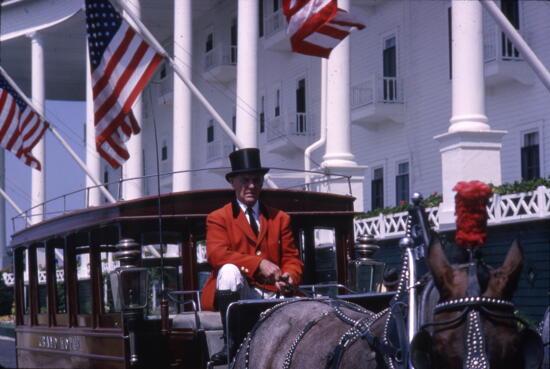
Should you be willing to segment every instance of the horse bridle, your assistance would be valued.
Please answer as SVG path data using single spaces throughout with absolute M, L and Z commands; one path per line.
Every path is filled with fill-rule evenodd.
M 453 318 L 441 321 L 434 321 L 423 324 L 420 330 L 426 332 L 428 327 L 433 327 L 444 326 L 434 331 L 436 332 L 454 327 L 462 322 L 466 319 L 466 327 L 465 342 L 466 356 L 463 364 L 463 368 L 474 369 L 489 369 L 489 360 L 485 348 L 485 339 L 482 331 L 481 314 L 490 318 L 507 319 L 520 322 L 527 328 L 530 324 L 514 314 L 514 304 L 507 300 L 484 296 L 479 296 L 479 283 L 476 271 L 478 265 L 477 261 L 468 265 L 468 270 L 469 280 L 467 290 L 469 296 L 453 299 L 439 303 L 434 308 L 433 313 L 436 314 L 460 310 L 459 314 Z M 505 314 L 494 311 L 494 309 L 510 311 L 510 313 Z

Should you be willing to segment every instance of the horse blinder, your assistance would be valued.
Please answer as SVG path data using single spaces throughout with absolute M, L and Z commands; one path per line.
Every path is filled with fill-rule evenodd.
M 524 369 L 536 369 L 541 367 L 543 356 L 543 345 L 541 337 L 537 332 L 530 328 L 524 328 L 520 333 L 520 338 L 524 365 Z
M 411 343 L 410 353 L 412 362 L 415 369 L 432 369 L 432 359 L 433 353 L 432 349 L 433 345 L 431 336 L 426 330 L 422 330 L 416 333 Z

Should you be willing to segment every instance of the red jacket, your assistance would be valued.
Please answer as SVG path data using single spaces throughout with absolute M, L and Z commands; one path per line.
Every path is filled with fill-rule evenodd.
M 277 289 L 274 285 L 264 285 L 257 282 L 254 277 L 261 260 L 265 258 L 271 261 L 280 267 L 282 273 L 288 273 L 296 284 L 300 283 L 303 263 L 299 260 L 299 253 L 296 247 L 290 223 L 290 217 L 282 211 L 260 204 L 260 232 L 257 238 L 254 234 L 243 212 L 235 201 L 208 214 L 206 225 L 207 235 L 206 243 L 208 260 L 212 268 L 212 272 L 202 290 L 201 305 L 204 310 L 214 310 L 214 300 L 217 272 L 222 265 L 233 264 L 237 266 L 250 284 L 274 291 Z

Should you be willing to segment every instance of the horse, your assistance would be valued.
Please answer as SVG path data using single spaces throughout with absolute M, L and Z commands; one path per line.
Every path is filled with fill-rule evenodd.
M 516 368 L 534 369 L 539 367 L 542 347 L 539 336 L 530 329 L 519 330 L 511 299 L 519 278 L 524 255 L 518 241 L 513 242 L 502 265 L 495 270 L 486 270 L 485 278 L 481 277 L 483 269 L 478 262 L 469 263 L 466 268 L 452 266 L 448 261 L 438 238 L 433 236 L 428 250 L 426 261 L 440 299 L 433 312 L 415 337 L 410 347 L 403 330 L 404 319 L 397 319 L 404 310 L 399 308 L 399 296 L 406 293 L 407 261 L 405 256 L 397 293 L 389 307 L 376 314 L 352 303 L 333 299 L 302 299 L 286 301 L 264 312 L 257 323 L 245 338 L 229 368 L 234 369 L 273 369 L 312 368 L 341 369 L 408 368 L 411 361 L 416 369 L 435 368 Z M 471 295 L 472 290 L 477 291 L 477 295 Z

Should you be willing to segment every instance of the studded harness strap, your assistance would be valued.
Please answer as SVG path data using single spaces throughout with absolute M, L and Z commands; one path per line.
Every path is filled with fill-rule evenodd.
M 474 272 L 477 267 L 477 262 L 469 264 L 469 284 L 467 292 L 469 295 L 476 294 L 478 296 L 469 296 L 450 300 L 442 302 L 436 305 L 434 309 L 434 314 L 452 311 L 461 311 L 456 317 L 443 321 L 426 323 L 420 328 L 423 330 L 430 326 L 443 326 L 454 325 L 461 322 L 466 318 L 465 333 L 465 342 L 466 356 L 463 363 L 463 368 L 472 369 L 490 369 L 489 359 L 486 352 L 486 345 L 484 336 L 482 331 L 481 314 L 495 318 L 517 320 L 526 326 L 530 326 L 528 322 L 514 315 L 514 306 L 512 302 L 507 300 L 483 296 L 479 296 L 479 284 Z M 493 311 L 494 308 L 508 311 L 509 313 L 504 314 Z M 447 327 L 440 327 L 436 331 L 447 329 Z M 471 288 L 472 284 L 477 284 L 477 288 Z

